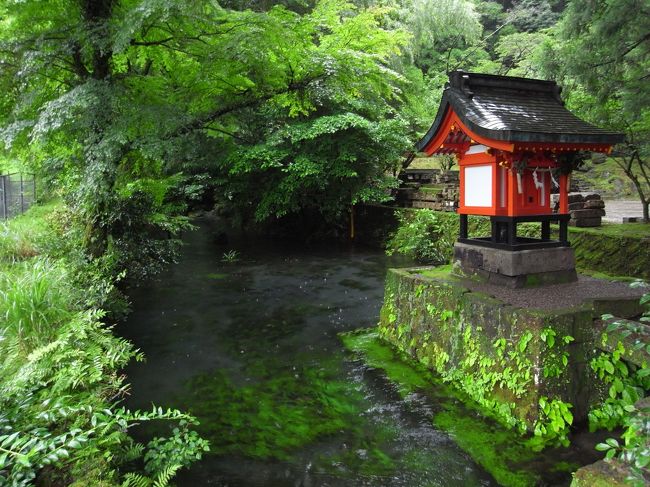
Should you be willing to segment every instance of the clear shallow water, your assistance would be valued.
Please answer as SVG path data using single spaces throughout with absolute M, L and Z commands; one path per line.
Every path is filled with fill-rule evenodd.
M 205 222 L 200 230 L 187 235 L 181 260 L 155 281 L 131 293 L 134 311 L 120 331 L 145 353 L 147 362 L 133 365 L 126 371 L 133 386 L 128 405 L 133 408 L 150 408 L 151 403 L 190 410 L 201 420 L 200 432 L 211 441 L 212 453 L 178 476 L 178 486 L 216 485 L 220 486 L 488 486 L 499 484 L 445 433 L 432 425 L 433 412 L 441 407 L 432 396 L 412 394 L 405 397 L 379 371 L 368 368 L 346 351 L 336 333 L 376 325 L 383 296 L 383 282 L 388 263 L 382 253 L 343 247 L 288 248 L 278 243 L 241 241 L 225 247 L 214 244 L 213 229 Z M 239 262 L 227 264 L 220 261 L 224 252 L 233 248 L 241 254 Z

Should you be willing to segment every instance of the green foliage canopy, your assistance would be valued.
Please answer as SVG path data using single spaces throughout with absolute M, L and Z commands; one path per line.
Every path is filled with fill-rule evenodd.
M 407 33 L 381 27 L 387 8 L 359 9 L 341 0 L 321 0 L 309 14 L 300 15 L 278 5 L 264 12 L 226 10 L 215 2 L 183 2 L 171 0 L 95 1 L 62 0 L 55 2 L 7 2 L 0 12 L 4 29 L 0 35 L 0 62 L 9 67 L 0 80 L 8 95 L 2 98 L 3 127 L 0 138 L 14 153 L 29 151 L 43 172 L 53 174 L 89 226 L 89 246 L 95 254 L 103 252 L 114 233 L 112 210 L 123 182 L 159 177 L 181 170 L 192 172 L 208 169 L 228 183 L 224 191 L 241 209 L 252 207 L 258 219 L 279 216 L 311 206 L 333 215 L 351 203 L 378 195 L 386 185 L 384 174 L 411 143 L 406 136 L 407 125 L 396 109 L 407 81 L 390 65 L 407 41 Z

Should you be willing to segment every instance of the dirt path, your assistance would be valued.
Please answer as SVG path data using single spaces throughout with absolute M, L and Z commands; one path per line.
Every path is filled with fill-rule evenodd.
M 635 217 L 642 218 L 642 206 L 640 200 L 607 200 L 606 198 L 605 203 L 606 216 L 602 220 L 607 222 L 622 223 L 624 217 Z

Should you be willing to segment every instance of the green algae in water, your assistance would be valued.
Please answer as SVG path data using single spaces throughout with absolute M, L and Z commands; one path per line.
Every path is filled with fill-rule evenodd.
M 353 435 L 346 438 L 347 448 L 339 448 L 337 452 L 319 456 L 315 462 L 317 470 L 335 475 L 341 475 L 341 469 L 368 477 L 391 475 L 400 466 L 399 461 L 390 454 L 385 447 L 396 436 L 396 431 L 386 424 L 373 425 L 369 428 L 362 419 L 363 428 L 357 427 Z
M 456 391 L 443 383 L 421 365 L 398 353 L 390 346 L 381 341 L 375 328 L 340 335 L 345 347 L 360 355 L 365 363 L 372 367 L 383 370 L 388 378 L 398 386 L 402 396 L 417 391 L 425 392 L 440 405 L 440 410 L 435 412 L 433 423 L 439 428 L 449 433 L 463 450 L 467 451 L 473 459 L 489 472 L 501 485 L 516 487 L 534 485 L 539 481 L 539 474 L 518 466 L 531 460 L 536 456 L 516 434 L 480 417 L 481 411 L 463 404 L 469 399 L 463 397 Z
M 342 280 L 337 283 L 342 286 L 357 290 L 366 291 L 376 289 L 372 286 L 367 285 L 360 281 L 353 279 L 346 278 Z
M 345 346 L 352 351 L 362 354 L 366 364 L 372 367 L 382 369 L 390 380 L 396 384 L 402 397 L 428 386 L 435 380 L 431 373 L 415 362 L 407 363 L 396 356 L 395 352 L 392 348 L 381 341 L 376 330 L 371 329 L 339 334 Z
M 195 377 L 190 384 L 189 408 L 201 421 L 200 431 L 211 441 L 213 452 L 217 454 L 234 453 L 256 458 L 272 458 L 287 460 L 295 450 L 320 438 L 358 427 L 359 403 L 363 398 L 350 382 L 332 379 L 333 374 L 322 366 L 316 367 L 303 366 L 286 368 L 275 367 L 267 372 L 266 376 L 254 375 L 244 384 L 236 384 L 223 370 Z
M 210 273 L 205 276 L 209 279 L 218 280 L 222 280 L 227 278 L 228 276 L 228 274 L 222 273 Z
M 449 433 L 463 450 L 467 451 L 474 460 L 488 470 L 501 485 L 523 487 L 536 484 L 538 476 L 531 472 L 523 470 L 516 470 L 517 463 L 533 460 L 534 454 L 529 450 L 523 448 L 520 442 L 513 438 L 513 433 L 510 431 L 493 428 L 474 417 L 462 417 L 468 412 L 457 409 L 449 411 L 437 413 L 433 420 L 434 425 Z

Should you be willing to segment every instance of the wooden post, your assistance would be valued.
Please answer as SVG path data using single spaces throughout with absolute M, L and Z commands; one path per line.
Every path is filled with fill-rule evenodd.
M 508 172 L 507 203 L 507 216 L 514 217 L 516 214 L 517 205 L 516 204 L 518 196 L 517 189 L 517 184 L 516 171 L 511 167 Z
M 568 176 L 567 174 L 561 174 L 559 182 L 559 214 L 569 214 L 568 205 L 568 192 L 569 188 Z
M 541 222 L 541 239 L 542 241 L 546 241 L 550 240 L 550 221 L 546 220 Z
M 517 241 L 517 224 L 514 219 L 515 218 L 510 218 L 507 224 L 508 226 L 508 230 L 507 243 L 510 247 L 514 247 Z
M 566 219 L 561 219 L 559 222 L 559 239 L 561 243 L 565 246 L 569 246 L 568 237 L 568 223 Z
M 460 221 L 459 230 L 459 235 L 460 239 L 467 239 L 468 237 L 468 216 L 465 214 L 460 214 L 459 217 Z

